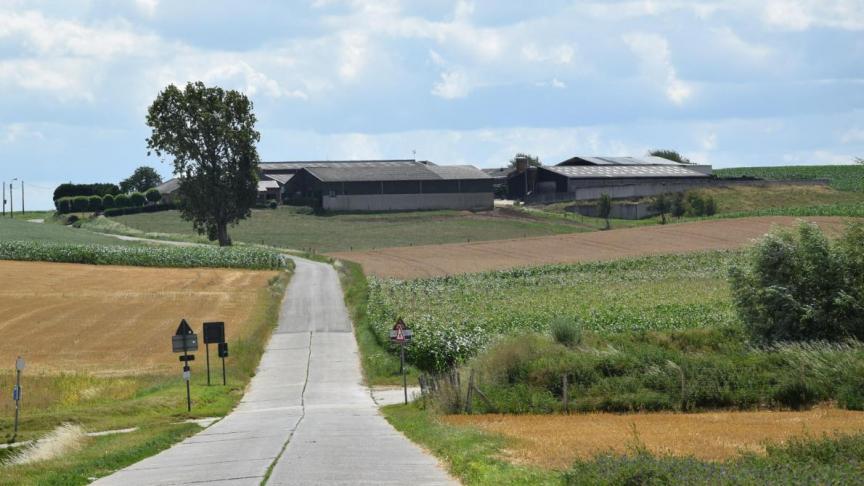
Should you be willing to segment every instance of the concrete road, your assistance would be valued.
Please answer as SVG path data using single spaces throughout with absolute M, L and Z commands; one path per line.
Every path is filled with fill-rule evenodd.
M 456 484 L 433 458 L 393 429 L 379 413 L 368 389 L 362 385 L 358 352 L 337 274 L 329 265 L 296 259 L 296 270 L 281 308 L 279 325 L 263 356 L 257 373 L 239 406 L 230 414 L 210 427 L 163 452 L 95 482 L 99 485 L 164 485 L 202 483 L 260 485 L 271 467 L 272 471 L 266 484 L 291 485 L 324 484 Z

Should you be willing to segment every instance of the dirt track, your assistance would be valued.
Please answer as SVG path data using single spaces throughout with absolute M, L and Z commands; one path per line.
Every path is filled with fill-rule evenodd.
M 604 260 L 658 254 L 738 248 L 765 234 L 774 226 L 791 226 L 803 218 L 787 217 L 755 217 L 749 218 L 717 220 L 586 233 L 510 240 L 394 248 L 364 251 L 331 253 L 331 256 L 360 263 L 367 274 L 404 279 L 475 272 L 545 264 Z M 836 232 L 842 228 L 844 219 L 836 217 L 809 217 L 803 219 L 814 222 L 830 232 Z
M 159 371 L 179 369 L 177 358 L 171 351 L 170 340 L 181 318 L 186 318 L 199 335 L 204 320 L 225 320 L 227 337 L 231 341 L 247 333 L 259 294 L 275 273 L 240 270 L 206 269 L 173 269 L 30 262 L 0 261 L 0 352 L 0 363 L 12 363 L 19 353 L 27 358 L 28 370 L 48 372 L 91 372 L 104 374 Z

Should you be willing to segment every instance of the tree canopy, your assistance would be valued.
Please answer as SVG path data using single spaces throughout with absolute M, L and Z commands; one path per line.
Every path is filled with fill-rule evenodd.
M 256 200 L 259 158 L 255 144 L 261 139 L 254 127 L 256 122 L 252 102 L 243 94 L 238 91 L 206 86 L 201 81 L 187 84 L 184 90 L 170 84 L 157 97 L 148 109 L 147 122 L 153 133 L 147 140 L 147 148 L 162 157 L 165 153 L 173 157 L 174 173 L 179 180 L 180 208 L 183 218 L 192 222 L 195 230 L 224 246 L 231 245 L 227 227 L 249 216 Z
M 154 168 L 146 166 L 141 166 L 136 169 L 131 176 L 120 182 L 120 190 L 125 193 L 138 192 L 144 192 L 163 183 L 162 177 L 158 174 Z
M 676 162 L 687 164 L 693 164 L 690 160 L 682 155 L 678 152 L 674 150 L 664 149 L 657 149 L 649 152 L 649 155 L 664 158 Z
M 509 162 L 509 167 L 516 167 L 517 158 L 524 157 L 528 158 L 528 167 L 539 167 L 542 165 L 540 160 L 538 156 L 536 156 L 520 152 L 519 151 Z

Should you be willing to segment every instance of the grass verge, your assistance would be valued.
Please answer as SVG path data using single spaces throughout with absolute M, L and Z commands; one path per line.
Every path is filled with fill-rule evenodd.
M 368 282 L 360 264 L 341 260 L 337 266 L 342 284 L 346 304 L 351 318 L 354 324 L 355 335 L 360 353 L 364 376 L 369 386 L 402 385 L 399 357 L 388 350 L 389 343 L 383 343 L 377 336 L 371 325 L 367 311 L 369 293 Z M 413 383 L 417 382 L 418 370 L 413 366 L 407 364 L 408 383 Z

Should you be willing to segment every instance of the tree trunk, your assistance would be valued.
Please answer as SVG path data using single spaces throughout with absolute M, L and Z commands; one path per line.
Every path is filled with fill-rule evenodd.
M 227 223 L 217 223 L 217 236 L 220 247 L 231 246 L 232 244 L 231 239 L 228 233 Z

